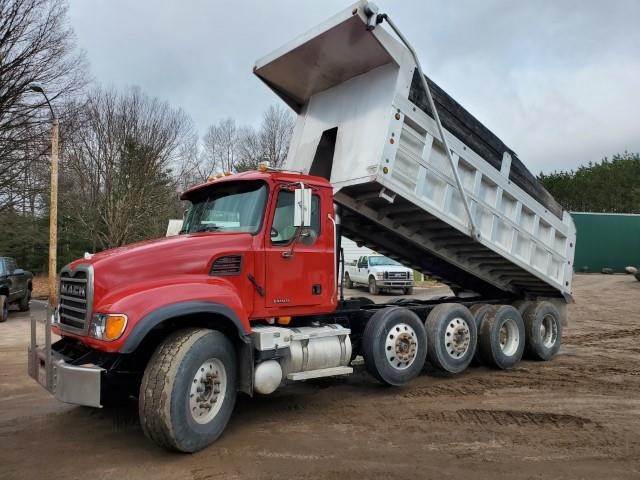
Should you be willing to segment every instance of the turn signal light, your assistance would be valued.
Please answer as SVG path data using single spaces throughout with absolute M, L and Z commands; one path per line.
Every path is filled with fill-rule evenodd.
M 290 316 L 282 316 L 277 318 L 277 323 L 281 325 L 288 325 L 291 321 L 292 317 Z
M 90 335 L 97 339 L 107 341 L 113 341 L 121 337 L 126 328 L 128 317 L 124 314 L 99 314 L 95 315 L 91 324 Z

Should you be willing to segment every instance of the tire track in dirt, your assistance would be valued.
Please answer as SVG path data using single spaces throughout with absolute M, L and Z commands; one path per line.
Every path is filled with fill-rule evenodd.
M 598 424 L 590 419 L 574 415 L 552 413 L 548 412 L 534 412 L 514 410 L 465 409 L 461 409 L 453 411 L 443 411 L 418 414 L 416 417 L 425 421 L 437 423 L 470 424 L 485 426 L 491 425 L 528 427 L 555 428 L 560 429 L 568 427 L 581 429 L 590 426 L 601 428 Z
M 583 334 L 567 335 L 563 340 L 565 344 L 588 346 L 594 346 L 606 343 L 612 340 L 616 340 L 624 338 L 640 337 L 640 328 L 632 328 L 630 329 L 626 329 L 611 331 L 602 330 L 604 331 L 592 332 Z

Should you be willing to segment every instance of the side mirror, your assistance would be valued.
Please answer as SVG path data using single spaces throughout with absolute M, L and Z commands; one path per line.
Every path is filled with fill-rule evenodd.
M 25 273 L 25 271 L 24 270 L 20 268 L 16 268 L 13 273 L 15 275 L 24 275 Z
M 309 227 L 311 224 L 311 203 L 312 193 L 311 189 L 305 188 L 301 182 L 301 188 L 294 190 L 294 221 L 293 225 L 296 227 Z

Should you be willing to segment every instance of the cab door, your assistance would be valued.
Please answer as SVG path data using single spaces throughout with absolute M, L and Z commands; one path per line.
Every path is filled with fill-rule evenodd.
M 333 229 L 328 218 L 328 205 L 323 205 L 322 198 L 319 192 L 314 191 L 311 198 L 311 227 L 294 227 L 294 190 L 285 187 L 279 189 L 265 238 L 266 285 L 265 304 L 267 308 L 286 310 L 290 307 L 332 305 L 335 286 L 335 259 L 333 249 Z
M 366 256 L 362 256 L 359 261 L 358 266 L 358 279 L 359 281 L 364 283 L 368 283 L 368 257 Z

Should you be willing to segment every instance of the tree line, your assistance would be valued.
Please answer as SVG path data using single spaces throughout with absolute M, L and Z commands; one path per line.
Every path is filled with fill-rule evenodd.
M 605 158 L 600 162 L 596 163 L 590 162 L 572 171 L 557 171 L 547 174 L 541 173 L 538 177 L 545 187 L 566 210 L 580 212 L 633 213 L 640 213 L 640 154 L 627 152 L 614 155 L 611 159 Z
M 73 32 L 69 25 L 65 0 L 0 0 L 0 255 L 15 256 L 22 267 L 38 272 L 46 270 L 48 238 L 50 137 L 51 113 L 43 96 L 29 88 L 34 83 L 43 85 L 60 120 L 59 229 L 59 267 L 83 254 L 163 235 L 169 218 L 181 217 L 183 206 L 179 200 L 180 191 L 219 172 L 237 172 L 255 168 L 261 160 L 279 167 L 284 161 L 293 127 L 293 115 L 283 107 L 273 106 L 266 110 L 258 127 L 238 125 L 233 118 L 220 119 L 200 137 L 188 113 L 135 87 L 123 89 L 103 88 L 91 78 L 88 63 L 76 46 Z

